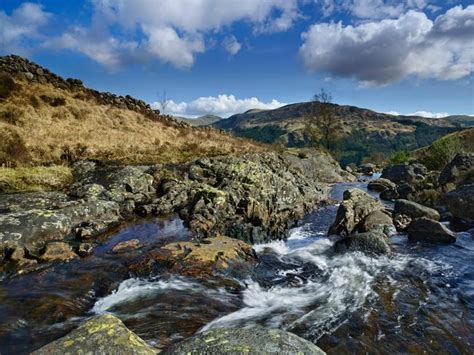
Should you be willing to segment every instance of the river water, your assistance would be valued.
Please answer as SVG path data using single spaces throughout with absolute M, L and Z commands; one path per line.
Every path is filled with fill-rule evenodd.
M 358 252 L 339 254 L 332 253 L 333 242 L 325 235 L 336 214 L 337 205 L 325 207 L 307 216 L 298 227 L 291 230 L 289 239 L 253 246 L 259 256 L 259 263 L 251 275 L 244 279 L 231 278 L 200 281 L 161 272 L 146 278 L 129 277 L 124 260 L 107 251 L 119 241 L 133 237 L 141 239 L 145 249 L 152 249 L 171 240 L 189 238 L 189 234 L 179 220 L 142 221 L 118 231 L 99 248 L 92 257 L 14 279 L 3 279 L 0 291 L 0 354 L 26 353 L 68 332 L 87 317 L 96 314 L 111 313 L 122 319 L 127 326 L 152 345 L 162 348 L 202 330 L 219 327 L 249 327 L 256 324 L 268 327 L 285 329 L 313 342 L 330 354 L 356 353 L 360 354 L 425 353 L 473 354 L 474 343 L 474 237 L 468 233 L 459 233 L 457 242 L 451 246 L 409 242 L 404 234 L 391 237 L 394 253 L 390 256 L 371 257 Z M 350 187 L 366 188 L 366 183 L 336 184 L 332 192 L 334 198 L 340 200 L 344 190 Z

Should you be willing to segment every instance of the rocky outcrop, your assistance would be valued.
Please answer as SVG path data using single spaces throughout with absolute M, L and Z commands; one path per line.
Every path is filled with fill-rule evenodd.
M 360 251 L 369 254 L 381 255 L 386 254 L 390 254 L 391 251 L 389 242 L 387 237 L 384 233 L 376 232 L 359 233 L 346 237 L 336 242 L 334 246 L 335 251 L 339 253 L 344 252 L 356 251 Z
M 126 328 L 124 324 L 117 318 L 111 315 L 94 316 L 78 328 L 67 335 L 31 353 L 37 355 L 88 354 L 155 354 L 159 352 L 150 346 L 135 334 Z
M 389 180 L 393 182 L 398 185 L 405 183 L 411 184 L 423 179 L 427 172 L 426 167 L 420 164 L 412 164 L 408 165 L 402 164 L 396 164 L 388 167 L 383 170 L 381 177 Z
M 419 241 L 425 241 L 437 243 L 454 243 L 456 240 L 456 235 L 441 223 L 437 221 L 427 218 L 423 217 L 412 221 L 407 230 L 409 239 Z
M 361 165 L 359 169 L 360 170 L 362 174 L 372 176 L 377 170 L 377 168 L 375 164 L 370 163 L 366 163 L 366 164 Z
M 175 345 L 164 351 L 164 354 L 241 354 L 249 353 L 262 355 L 265 354 L 308 354 L 321 355 L 325 354 L 322 350 L 312 343 L 293 334 L 285 331 L 274 329 L 268 329 L 261 327 L 254 327 L 250 328 L 224 328 L 214 329 L 200 333 L 189 339 Z
M 398 199 L 395 203 L 394 212 L 395 214 L 399 214 L 408 216 L 413 219 L 422 217 L 426 217 L 437 221 L 441 218 L 439 212 L 434 209 L 427 207 L 412 201 L 402 199 Z
M 469 184 L 456 189 L 449 192 L 444 196 L 444 201 L 446 205 L 448 210 L 452 215 L 454 217 L 458 219 L 463 220 L 469 223 L 474 223 L 474 184 Z
M 469 154 L 458 154 L 450 163 L 445 166 L 440 175 L 438 179 L 438 182 L 445 192 L 448 192 L 462 186 L 466 184 L 474 184 L 474 152 Z
M 336 234 L 344 236 L 348 236 L 357 231 L 366 231 L 369 226 L 373 227 L 380 224 L 387 222 L 391 224 L 391 220 L 385 218 L 381 215 L 386 208 L 376 199 L 359 189 L 354 189 L 345 190 L 342 202 L 338 209 L 336 220 L 330 228 L 328 234 L 331 235 Z M 371 221 L 364 225 L 364 221 L 372 214 Z M 381 223 L 376 223 L 378 219 Z M 374 215 L 375 211 L 378 214 Z

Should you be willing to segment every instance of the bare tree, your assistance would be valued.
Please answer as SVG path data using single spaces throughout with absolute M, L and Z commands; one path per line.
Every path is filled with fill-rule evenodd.
M 170 101 L 167 96 L 167 94 L 166 90 L 161 91 L 163 92 L 158 92 L 157 97 L 158 95 L 158 102 L 160 106 L 161 110 L 161 113 L 164 114 L 167 107 Z
M 333 111 L 331 94 L 322 88 L 320 92 L 314 95 L 311 102 L 311 108 L 309 118 L 306 125 L 306 131 L 314 145 L 316 141 L 320 141 L 323 147 L 329 151 L 334 150 L 336 141 L 338 137 L 339 121 L 335 116 Z

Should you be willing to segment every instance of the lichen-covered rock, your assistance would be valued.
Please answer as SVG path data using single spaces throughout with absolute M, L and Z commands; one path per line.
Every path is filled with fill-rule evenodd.
M 343 200 L 338 209 L 335 221 L 330 228 L 328 234 L 330 235 L 337 234 L 347 236 L 358 230 L 367 216 L 376 211 L 384 211 L 385 207 L 379 201 L 363 191 L 359 189 L 354 188 L 344 191 Z
M 428 218 L 422 217 L 411 222 L 407 230 L 409 239 L 419 241 L 425 241 L 437 243 L 454 243 L 456 240 L 456 235 L 441 223 L 437 221 Z
M 443 190 L 447 192 L 466 184 L 474 184 L 474 152 L 469 154 L 460 154 L 456 155 L 452 161 L 444 167 L 438 179 L 439 185 L 443 187 Z
M 46 262 L 63 261 L 68 261 L 78 256 L 73 252 L 72 247 L 68 244 L 64 242 L 52 242 L 47 244 L 44 251 L 40 256 L 40 260 Z
M 359 233 L 351 235 L 340 240 L 335 243 L 334 248 L 336 252 L 359 251 L 370 254 L 382 255 L 383 254 L 390 254 L 391 251 L 388 239 L 383 233 L 377 232 L 369 232 L 365 233 Z
M 156 354 L 158 351 L 150 346 L 144 341 L 125 327 L 121 321 L 112 315 L 102 315 L 91 318 L 78 328 L 67 335 L 33 352 L 34 355 L 55 355 L 78 354 Z
M 402 199 L 398 199 L 395 203 L 394 210 L 395 214 L 399 214 L 406 215 L 414 219 L 422 217 L 426 217 L 435 220 L 439 220 L 440 216 L 439 212 L 434 209 L 427 207 L 412 201 Z
M 256 354 L 260 355 L 269 354 L 308 354 L 321 355 L 325 354 L 322 350 L 312 343 L 293 334 L 285 331 L 274 329 L 266 329 L 262 327 L 254 327 L 250 328 L 222 328 L 214 329 L 200 333 L 191 338 L 177 344 L 164 351 L 164 354 L 235 354 Z
M 474 184 L 468 184 L 456 189 L 449 192 L 444 196 L 444 200 L 449 211 L 455 218 L 466 221 L 470 223 L 474 223 Z
M 358 230 L 360 232 L 379 232 L 389 236 L 395 232 L 395 229 L 391 215 L 387 211 L 383 210 L 376 210 L 368 215 L 364 219 L 360 224 Z

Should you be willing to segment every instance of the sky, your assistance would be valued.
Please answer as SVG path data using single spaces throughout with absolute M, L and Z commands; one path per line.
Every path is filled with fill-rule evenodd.
M 428 117 L 441 117 L 450 114 L 474 114 L 474 1 L 434 0 L 98 0 L 72 1 L 43 0 L 0 0 L 0 55 L 15 54 L 22 55 L 64 77 L 80 78 L 89 87 L 122 95 L 128 94 L 146 101 L 158 108 L 166 100 L 165 113 L 190 117 L 213 113 L 225 117 L 254 108 L 271 109 L 290 103 L 307 101 L 322 88 L 331 93 L 335 103 L 362 107 L 394 114 L 416 114 Z

